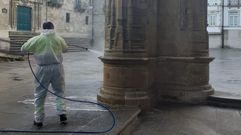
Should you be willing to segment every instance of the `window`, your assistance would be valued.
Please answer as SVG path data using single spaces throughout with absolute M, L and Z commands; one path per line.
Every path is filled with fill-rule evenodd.
M 88 25 L 89 23 L 89 16 L 86 16 L 85 19 L 85 24 Z
M 66 13 L 66 23 L 70 23 L 70 13 Z
M 239 13 L 236 11 L 230 11 L 229 14 L 229 26 L 239 26 Z
M 216 26 L 217 24 L 217 15 L 215 14 L 209 14 L 208 17 L 208 25 L 211 26 Z
M 46 1 L 48 5 L 48 6 L 57 7 L 61 7 L 63 5 L 64 1 L 65 0 L 48 0 Z

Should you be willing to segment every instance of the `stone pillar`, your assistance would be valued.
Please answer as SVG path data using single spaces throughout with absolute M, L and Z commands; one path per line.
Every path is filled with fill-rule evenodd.
M 155 6 L 156 6 L 155 0 L 106 0 L 107 7 L 106 18 L 105 39 L 106 37 L 105 46 L 105 54 L 101 59 L 104 64 L 104 82 L 103 87 L 98 95 L 98 101 L 112 105 L 138 106 L 145 107 L 150 106 L 150 98 L 149 91 L 152 86 L 154 79 L 152 73 L 155 69 L 153 65 L 156 64 L 151 56 L 156 54 L 155 46 L 156 44 L 156 10 Z
M 209 95 L 213 94 L 213 90 L 209 82 L 209 63 L 214 59 L 209 57 L 208 34 L 206 29 L 207 23 L 207 0 L 159 0 L 158 7 L 159 7 L 158 14 L 158 40 L 158 47 L 160 58 L 158 73 L 158 85 L 160 97 L 161 99 L 178 101 L 179 102 L 196 103 L 203 102 Z
M 104 64 L 104 82 L 103 87 L 98 95 L 98 101 L 104 103 L 112 105 L 139 106 L 143 108 L 156 104 L 161 100 L 171 100 L 179 102 L 196 103 L 203 102 L 209 95 L 213 93 L 213 89 L 209 83 L 209 64 L 213 59 L 209 57 L 208 44 L 208 34 L 206 29 L 207 23 L 207 0 L 106 0 L 107 4 L 105 36 L 105 54 L 101 59 Z

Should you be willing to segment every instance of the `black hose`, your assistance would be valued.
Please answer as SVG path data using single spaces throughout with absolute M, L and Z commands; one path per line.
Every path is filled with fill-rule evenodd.
M 110 109 L 110 108 L 102 104 L 89 101 L 85 101 L 72 99 L 63 97 L 58 95 L 51 91 L 42 84 L 41 83 L 34 72 L 32 67 L 31 64 L 30 59 L 30 55 L 28 52 L 28 63 L 31 71 L 33 75 L 37 81 L 41 86 L 42 87 L 46 90 L 53 95 L 68 101 L 76 102 L 80 103 L 91 104 L 97 105 L 108 111 L 111 116 L 113 120 L 113 122 L 110 128 L 107 129 L 102 131 L 41 131 L 26 130 L 8 129 L 0 129 L 0 134 L 1 132 L 4 133 L 64 133 L 81 134 L 101 134 L 109 132 L 113 129 L 116 123 L 116 120 L 114 114 Z M 6 42 L 8 41 L 3 41 Z

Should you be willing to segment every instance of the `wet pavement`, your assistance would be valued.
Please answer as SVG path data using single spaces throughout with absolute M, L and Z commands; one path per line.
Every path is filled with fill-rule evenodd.
M 241 117 L 239 109 L 222 108 L 204 105 L 196 106 L 175 105 L 162 103 L 148 112 L 143 114 L 139 118 L 139 124 L 135 129 L 133 135 L 144 135 L 148 134 L 155 135 L 241 135 Z M 27 61 L 21 62 L 16 61 L 14 62 L 0 62 L 0 129 L 14 129 L 40 131 L 32 127 L 33 113 L 33 92 L 32 75 L 28 66 Z M 86 100 L 96 102 L 96 96 L 103 82 L 103 65 L 97 57 L 103 55 L 99 52 L 91 50 L 88 52 L 82 52 L 68 53 L 64 54 L 64 61 L 66 81 L 66 97 L 73 99 Z M 54 130 L 63 131 L 73 130 L 74 131 L 97 131 L 104 130 L 112 125 L 112 120 L 108 112 L 95 105 L 67 102 L 69 120 L 69 124 L 64 127 L 58 124 L 58 118 L 55 113 L 55 97 L 49 94 L 46 103 L 46 117 L 43 130 L 48 131 Z M 210 49 L 210 56 L 217 58 L 210 64 L 210 82 L 215 90 L 235 95 L 238 99 L 241 94 L 241 50 L 231 49 Z M 114 111 L 117 119 L 117 124 L 113 132 L 106 133 L 113 135 L 117 134 L 117 130 L 136 110 L 119 109 Z M 15 135 L 20 133 L 0 133 L 4 135 Z
M 173 104 L 167 103 L 162 103 L 157 107 L 148 112 L 140 117 L 139 122 L 139 126 L 137 126 L 132 135 L 191 135 L 241 135 L 241 116 L 240 110 L 236 109 L 220 108 L 211 106 L 203 105 L 194 105 L 196 106 L 188 105 Z
M 225 108 L 230 106 L 237 107 L 237 105 L 229 105 L 240 103 L 241 97 L 241 50 L 237 49 L 210 49 L 210 56 L 216 58 L 210 65 L 210 83 L 216 91 L 213 98 L 220 103 L 212 103 L 222 107 L 218 107 L 206 105 L 185 105 L 181 104 L 161 103 L 150 111 L 142 115 L 139 120 L 139 125 L 134 129 L 133 135 L 145 135 L 149 134 L 154 135 L 241 135 L 241 109 Z
M 55 97 L 49 94 L 46 100 L 45 108 L 46 116 L 44 123 L 44 127 L 41 129 L 37 129 L 32 126 L 33 120 L 33 85 L 32 80 L 33 78 L 28 65 L 27 61 L 22 62 L 18 61 L 12 62 L 0 62 L 0 112 L 0 129 L 26 130 L 29 131 L 74 131 L 95 132 L 104 131 L 110 128 L 113 124 L 113 120 L 109 112 L 102 108 L 96 105 L 66 101 L 68 113 L 68 123 L 65 127 L 60 125 L 58 116 L 56 115 L 55 106 Z M 91 50 L 87 52 L 77 52 L 64 54 L 64 61 L 66 84 L 66 98 L 77 100 L 86 101 L 97 102 L 96 96 L 102 84 L 103 65 L 98 58 L 102 53 Z M 130 108 L 130 109 L 121 108 L 120 110 L 113 110 L 116 120 L 116 125 L 112 131 L 104 134 L 115 134 L 119 131 L 119 127 L 121 127 L 133 113 L 135 113 L 137 109 Z M 4 135 L 15 135 L 20 133 L 0 133 Z M 30 60 L 34 68 L 34 61 Z M 24 135 L 28 133 L 21 133 Z M 42 135 L 42 133 L 38 134 Z
M 211 57 L 215 57 L 215 59 L 210 65 L 210 83 L 216 91 L 222 91 L 220 92 L 230 93 L 236 95 L 241 95 L 241 50 L 239 49 L 210 49 L 210 55 Z

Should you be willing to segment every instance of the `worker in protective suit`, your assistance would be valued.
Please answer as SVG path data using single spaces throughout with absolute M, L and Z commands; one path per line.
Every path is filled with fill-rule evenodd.
M 38 127 L 42 127 L 45 115 L 44 108 L 45 99 L 47 94 L 47 89 L 51 83 L 51 85 L 55 94 L 63 97 L 65 89 L 64 70 L 62 63 L 63 59 L 62 52 L 67 50 L 68 47 L 64 39 L 56 35 L 54 31 L 54 27 L 53 23 L 49 22 L 45 22 L 43 25 L 43 30 L 41 34 L 30 39 L 21 47 L 22 51 L 32 52 L 36 61 L 37 65 L 36 72 L 35 72 L 37 79 L 35 78 L 34 85 L 35 83 L 34 99 L 35 97 L 34 106 L 35 104 L 34 117 L 34 125 Z M 62 98 L 56 97 L 56 106 L 57 112 L 60 118 L 60 124 L 66 124 L 67 122 L 66 111 L 66 107 L 64 102 Z

